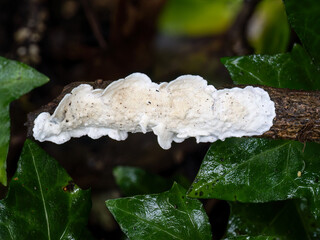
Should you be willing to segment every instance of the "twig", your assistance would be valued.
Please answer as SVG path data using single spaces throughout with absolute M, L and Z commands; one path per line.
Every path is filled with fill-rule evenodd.
M 232 51 L 231 55 L 246 55 L 252 52 L 252 49 L 248 43 L 246 36 L 246 32 L 248 23 L 253 14 L 256 7 L 260 0 L 245 0 L 243 3 L 242 7 L 240 12 L 236 18 L 233 25 L 230 28 L 227 34 L 227 38 L 229 41 L 229 46 L 232 46 Z
M 304 142 L 307 141 L 320 142 L 320 91 L 303 91 L 262 86 L 259 86 L 269 93 L 271 100 L 274 101 L 276 110 L 276 116 L 273 121 L 273 125 L 270 130 L 258 137 L 263 137 L 277 139 L 287 139 L 296 140 Z M 67 85 L 59 96 L 50 103 L 35 112 L 28 114 L 28 121 L 26 125 L 28 126 L 28 135 L 31 136 L 35 118 L 42 112 L 48 112 L 52 114 L 62 98 L 74 88 L 84 83 L 92 85 L 94 88 L 104 89 L 111 81 L 103 81 L 99 80 L 95 82 L 77 82 Z M 244 86 L 236 85 L 239 87 L 246 87 Z
M 102 49 L 106 49 L 107 48 L 107 44 L 103 36 L 99 22 L 98 22 L 88 1 L 89 0 L 82 0 L 81 2 L 87 19 L 92 29 L 93 33 L 99 44 L 99 45 Z

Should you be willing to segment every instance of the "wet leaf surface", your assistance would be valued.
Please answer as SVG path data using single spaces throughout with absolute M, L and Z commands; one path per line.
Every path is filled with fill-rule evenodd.
M 185 194 L 187 190 L 175 183 L 169 191 L 158 194 L 143 195 L 106 201 L 106 205 L 120 225 L 123 231 L 132 240 L 137 239 L 141 240 L 150 239 L 181 239 L 185 240 L 192 239 L 212 239 L 210 225 L 208 221 L 208 218 L 199 200 L 187 198 Z
M 137 195 L 142 194 L 149 194 L 162 192 L 168 190 L 173 185 L 173 181 L 168 180 L 159 176 L 155 174 L 150 173 L 140 168 L 132 167 L 119 166 L 113 169 L 113 174 L 119 187 L 124 195 L 129 196 Z
M 242 235 L 251 236 L 249 239 L 277 239 L 289 240 L 312 239 L 319 239 L 320 229 L 313 227 L 315 224 L 315 220 L 303 210 L 307 207 L 303 201 L 293 200 L 284 201 L 267 203 L 246 204 L 242 203 L 230 203 L 231 207 L 231 213 L 229 221 L 228 235 L 229 239 L 234 239 L 231 237 L 236 237 L 236 239 L 248 239 Z M 269 236 L 278 236 L 273 238 Z
M 8 195 L 5 199 L 0 201 L 0 233 L 1 239 L 48 239 L 52 240 L 57 239 L 92 239 L 86 227 L 88 216 L 91 207 L 90 190 L 81 190 L 72 180 L 63 168 L 59 165 L 57 161 L 48 155 L 32 141 L 26 140 L 18 165 L 18 168 L 9 185 Z
M 314 0 L 304 0 L 303 3 L 298 0 L 284 0 L 285 5 L 289 23 L 292 27 L 299 37 L 304 46 L 312 57 L 314 61 L 318 66 L 318 69 L 320 69 L 320 50 L 319 46 L 320 36 L 320 20 L 319 16 L 320 8 L 320 1 Z
M 0 183 L 7 185 L 6 166 L 6 160 L 9 146 L 10 132 L 10 125 L 9 106 L 10 102 L 16 99 L 25 94 L 34 88 L 44 84 L 48 81 L 48 78 L 27 65 L 1 57 L 0 58 Z
M 243 236 L 228 237 L 223 239 L 226 240 L 279 240 L 279 238 L 278 237 L 270 236 L 255 236 L 241 235 Z
M 233 81 L 237 84 L 263 85 L 280 88 L 284 88 L 310 90 L 320 90 L 320 73 L 315 66 L 306 51 L 299 45 L 295 45 L 292 51 L 288 53 L 273 55 L 255 55 L 235 57 L 228 57 L 221 60 L 228 70 L 231 76 Z
M 188 196 L 196 198 L 217 198 L 231 201 L 250 202 L 254 203 L 297 198 L 307 198 L 310 205 L 310 209 L 315 216 L 319 216 L 320 212 L 320 185 L 319 181 L 320 163 L 319 144 L 313 143 L 307 143 L 305 149 L 302 143 L 294 141 L 275 140 L 248 138 L 231 138 L 223 142 L 221 141 L 212 144 L 204 159 L 196 178 L 188 192 Z

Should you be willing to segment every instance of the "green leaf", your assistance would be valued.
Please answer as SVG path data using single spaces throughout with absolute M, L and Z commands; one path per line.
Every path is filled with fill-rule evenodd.
M 229 237 L 223 239 L 225 240 L 278 240 L 279 238 L 272 236 L 255 236 L 241 235 L 243 236 Z
M 195 199 L 190 199 L 185 196 L 186 190 L 182 187 L 175 183 L 169 191 L 158 194 L 136 196 L 127 198 L 108 200 L 106 204 L 124 232 L 131 240 L 160 239 L 181 239 L 185 240 L 202 239 L 212 239 L 210 225 L 206 214 L 200 201 Z
M 258 5 L 249 23 L 248 30 L 248 40 L 255 50 L 255 53 L 260 54 L 275 54 L 279 53 L 286 52 L 289 43 L 290 35 L 290 29 L 285 11 L 284 6 L 281 0 L 263 0 Z
M 0 57 L 0 183 L 7 185 L 6 166 L 6 160 L 9 146 L 10 134 L 10 127 L 9 106 L 10 102 L 16 99 L 25 94 L 34 88 L 43 84 L 47 82 L 48 78 L 42 74 L 38 73 L 36 70 L 21 63 Z
M 6 164 L 6 160 L 8 152 L 10 137 L 10 123 L 9 108 L 9 104 L 5 105 L 1 104 L 1 101 L 0 104 L 0 183 L 1 183 L 6 186 L 7 185 Z M 1 94 L 0 96 L 0 102 L 1 100 Z
M 225 240 L 277 240 L 280 238 L 273 236 L 256 236 L 240 235 L 242 236 L 238 236 L 223 238 Z
M 263 85 L 280 88 L 302 89 L 307 90 L 320 90 L 320 73 L 317 69 L 304 49 L 300 45 L 295 45 L 291 53 L 279 54 L 271 56 L 269 55 L 256 55 L 236 57 L 228 57 L 221 60 L 228 70 L 233 80 L 236 84 Z
M 231 239 L 238 236 L 241 240 L 241 236 L 245 235 L 252 236 L 258 236 L 251 239 L 260 239 L 261 235 L 270 236 L 278 236 L 278 239 L 296 240 L 305 239 L 319 239 L 320 229 L 311 226 L 316 226 L 315 220 L 306 216 L 302 209 L 304 204 L 299 201 L 293 200 L 276 202 L 266 203 L 247 204 L 239 203 L 230 203 L 231 207 L 231 211 L 229 223 L 227 236 Z
M 53 158 L 48 155 L 32 141 L 26 140 L 19 162 L 17 170 L 10 183 L 7 197 L 0 201 L 0 233 L 1 239 L 47 239 L 51 240 L 60 239 L 90 239 L 90 235 L 85 227 L 87 223 L 88 215 L 91 207 L 90 190 L 85 191 L 76 186 L 63 168 Z
M 299 37 L 304 46 L 312 57 L 314 61 L 320 69 L 320 50 L 319 46 L 320 38 L 320 20 L 319 16 L 320 8 L 320 1 L 316 0 L 306 0 L 302 1 L 298 0 L 284 0 L 284 2 L 288 17 L 288 21 Z
M 175 35 L 202 36 L 221 33 L 227 30 L 238 13 L 242 4 L 242 0 L 168 0 L 163 10 L 159 20 L 160 30 L 166 34 Z
M 118 166 L 113 169 L 113 174 L 116 180 L 117 185 L 119 186 L 121 190 L 126 196 L 130 196 L 142 194 L 149 194 L 162 192 L 168 190 L 172 185 L 174 181 L 167 180 L 155 174 L 150 173 L 143 170 L 139 168 L 133 167 Z
M 274 140 L 249 138 L 231 138 L 223 142 L 219 141 L 212 144 L 204 159 L 196 178 L 188 192 L 188 196 L 198 198 L 217 198 L 231 201 L 250 202 L 256 203 L 297 198 L 307 198 L 310 205 L 310 209 L 315 216 L 319 216 L 320 212 L 320 190 L 319 175 L 320 169 L 319 144 L 313 143 L 307 143 L 305 149 L 302 143 L 295 141 Z

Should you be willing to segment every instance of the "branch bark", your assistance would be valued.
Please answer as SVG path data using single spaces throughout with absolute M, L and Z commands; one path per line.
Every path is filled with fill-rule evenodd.
M 276 116 L 273 121 L 273 125 L 270 130 L 257 137 L 262 137 L 276 139 L 284 139 L 297 140 L 301 142 L 311 141 L 316 142 L 320 142 L 320 91 L 306 91 L 286 89 L 263 86 L 257 86 L 262 88 L 269 93 L 271 99 L 275 104 L 276 112 Z M 34 112 L 28 113 L 28 120 L 26 124 L 28 128 L 28 136 L 31 137 L 35 118 L 42 112 L 48 112 L 52 114 L 62 98 L 74 88 L 82 84 L 90 84 L 94 89 L 99 88 L 103 89 L 109 85 L 111 81 L 96 80 L 95 82 L 75 82 L 66 86 L 58 97 L 51 102 Z M 238 86 L 237 87 L 243 88 L 246 86 Z
M 263 134 L 261 137 L 267 137 L 277 139 L 289 139 L 301 141 L 301 142 L 312 141 L 320 142 L 320 91 L 304 91 L 284 89 L 266 87 L 262 86 L 269 94 L 272 101 L 274 101 L 276 110 L 276 117 L 270 130 Z
M 107 44 L 102 33 L 101 27 L 93 11 L 89 1 L 87 0 L 82 0 L 81 2 L 87 19 L 90 25 L 94 35 L 99 44 L 99 45 L 102 49 L 106 49 L 107 48 Z

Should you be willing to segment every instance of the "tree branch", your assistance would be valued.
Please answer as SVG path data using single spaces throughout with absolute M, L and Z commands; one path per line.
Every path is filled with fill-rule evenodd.
M 244 1 L 243 2 L 242 7 L 232 26 L 230 28 L 226 34 L 226 39 L 228 43 L 227 46 L 232 46 L 228 48 L 230 52 L 229 55 L 238 55 L 240 56 L 249 54 L 253 52 L 253 50 L 250 46 L 247 40 L 247 33 L 246 35 L 247 27 L 248 23 L 254 12 L 257 6 L 261 0 L 246 0 Z
M 274 88 L 261 86 L 270 94 L 271 100 L 275 102 L 276 112 L 276 117 L 270 130 L 263 134 L 261 137 L 267 137 L 277 139 L 291 139 L 301 141 L 301 142 L 312 141 L 320 142 L 320 91 L 304 91 Z
M 81 3 L 82 3 L 85 14 L 93 32 L 93 33 L 97 40 L 99 44 L 99 45 L 102 49 L 106 49 L 107 48 L 107 44 L 103 36 L 101 28 L 99 22 L 98 22 L 88 1 L 89 0 L 82 0 Z
M 277 139 L 284 139 L 297 140 L 303 142 L 309 141 L 320 142 L 320 91 L 303 91 L 262 86 L 259 86 L 269 93 L 270 98 L 275 104 L 276 112 L 276 116 L 273 121 L 273 125 L 269 131 L 258 137 Z M 62 98 L 74 88 L 82 84 L 90 84 L 94 89 L 98 88 L 103 89 L 111 83 L 111 81 L 106 81 L 98 80 L 94 82 L 75 82 L 67 85 L 59 96 L 51 102 L 34 112 L 28 113 L 28 120 L 26 124 L 28 128 L 28 136 L 31 137 L 35 118 L 42 112 L 48 112 L 52 114 Z M 243 88 L 246 86 L 238 86 L 237 87 Z

